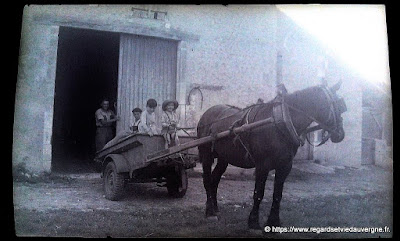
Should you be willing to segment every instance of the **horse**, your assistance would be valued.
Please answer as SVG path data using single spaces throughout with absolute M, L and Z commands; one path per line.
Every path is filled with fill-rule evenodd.
M 301 143 L 301 137 L 310 132 L 321 128 L 327 134 L 322 141 L 324 143 L 330 138 L 333 143 L 340 143 L 345 136 L 341 114 L 346 111 L 343 99 L 338 97 L 336 93 L 340 87 L 341 81 L 330 88 L 323 85 L 311 87 L 291 93 L 284 92 L 280 94 L 272 101 L 265 103 L 258 103 L 242 109 L 237 107 L 226 105 L 217 105 L 206 110 L 199 120 L 197 127 L 197 137 L 214 136 L 220 132 L 233 129 L 234 127 L 274 117 L 274 106 L 281 105 L 288 108 L 292 126 L 298 138 L 294 138 L 289 132 L 279 127 L 278 123 L 264 125 L 240 134 L 233 134 L 226 138 L 220 139 L 199 146 L 199 160 L 202 164 L 203 174 L 203 184 L 207 195 L 205 215 L 209 219 L 218 220 L 219 209 L 217 202 L 217 190 L 221 177 L 227 168 L 228 164 L 242 168 L 255 168 L 255 186 L 253 196 L 253 206 L 248 219 L 248 228 L 253 229 L 261 229 L 259 222 L 259 207 L 264 195 L 265 184 L 270 171 L 275 169 L 275 177 L 272 204 L 266 225 L 278 227 L 281 225 L 279 214 L 280 205 L 284 183 L 292 168 L 292 161 Z M 318 122 L 317 128 L 309 126 L 314 122 Z M 212 169 L 213 159 L 217 160 L 216 166 Z

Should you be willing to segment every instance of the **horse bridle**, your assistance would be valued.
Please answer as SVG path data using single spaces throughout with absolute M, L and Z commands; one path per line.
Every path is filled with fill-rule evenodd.
M 342 119 L 339 114 L 346 112 L 347 108 L 343 98 L 338 98 L 333 95 L 332 91 L 325 86 L 320 86 L 328 100 L 330 110 L 328 119 L 326 121 L 322 121 L 318 120 L 314 117 L 304 111 L 289 104 L 285 100 L 285 93 L 281 94 L 276 102 L 282 104 L 283 122 L 285 122 L 286 129 L 288 130 L 295 144 L 300 145 L 304 145 L 304 138 L 306 138 L 307 134 L 311 132 L 316 131 L 321 129 L 328 132 L 338 134 L 338 130 L 342 123 Z M 302 114 L 317 124 L 317 126 L 309 127 L 298 135 L 294 127 L 289 114 L 284 112 L 287 108 L 291 109 Z M 325 141 L 321 142 L 318 146 L 326 142 L 329 138 L 328 137 Z M 333 124 L 329 125 L 332 121 L 332 115 L 333 117 Z M 278 111 L 274 111 L 275 114 Z M 274 117 L 276 119 L 280 119 L 275 117 Z

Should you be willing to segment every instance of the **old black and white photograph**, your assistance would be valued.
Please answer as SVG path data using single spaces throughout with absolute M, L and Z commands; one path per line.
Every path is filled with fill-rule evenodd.
M 393 238 L 393 114 L 388 42 L 387 9 L 386 4 L 276 4 L 223 5 L 133 4 L 85 4 L 79 5 L 57 4 L 28 4 L 23 7 L 13 119 L 12 162 L 12 196 L 14 232 L 15 237 L 151 238 L 172 237 L 210 238 L 215 237 L 240 237 L 285 239 L 334 238 Z

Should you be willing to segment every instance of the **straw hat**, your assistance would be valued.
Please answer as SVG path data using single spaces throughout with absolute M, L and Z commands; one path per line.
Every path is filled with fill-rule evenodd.
M 167 100 L 163 102 L 162 106 L 162 110 L 165 111 L 166 111 L 167 104 L 168 106 L 169 104 L 172 103 L 174 104 L 174 110 L 176 110 L 179 104 L 176 100 Z

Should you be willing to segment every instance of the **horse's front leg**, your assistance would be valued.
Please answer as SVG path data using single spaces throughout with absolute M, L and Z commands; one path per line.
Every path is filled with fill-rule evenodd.
M 287 163 L 287 164 L 276 169 L 275 175 L 274 188 L 273 196 L 273 200 L 269 216 L 267 222 L 266 226 L 270 226 L 279 227 L 281 224 L 279 214 L 280 204 L 282 197 L 283 187 L 284 183 L 292 168 L 292 161 L 291 161 Z
M 270 170 L 265 167 L 266 166 L 256 165 L 256 169 L 255 186 L 253 197 L 254 204 L 249 216 L 248 225 L 250 229 L 262 229 L 259 223 L 259 207 L 262 200 L 264 196 L 265 186 L 269 171 Z
M 215 206 L 214 208 L 215 203 L 214 198 L 214 192 L 212 178 L 211 172 L 212 168 L 213 158 L 211 153 L 210 148 L 206 148 L 202 147 L 200 148 L 199 149 L 199 153 L 200 161 L 202 162 L 203 172 L 203 184 L 206 191 L 207 200 L 206 203 L 206 217 L 209 218 L 216 219 Z

